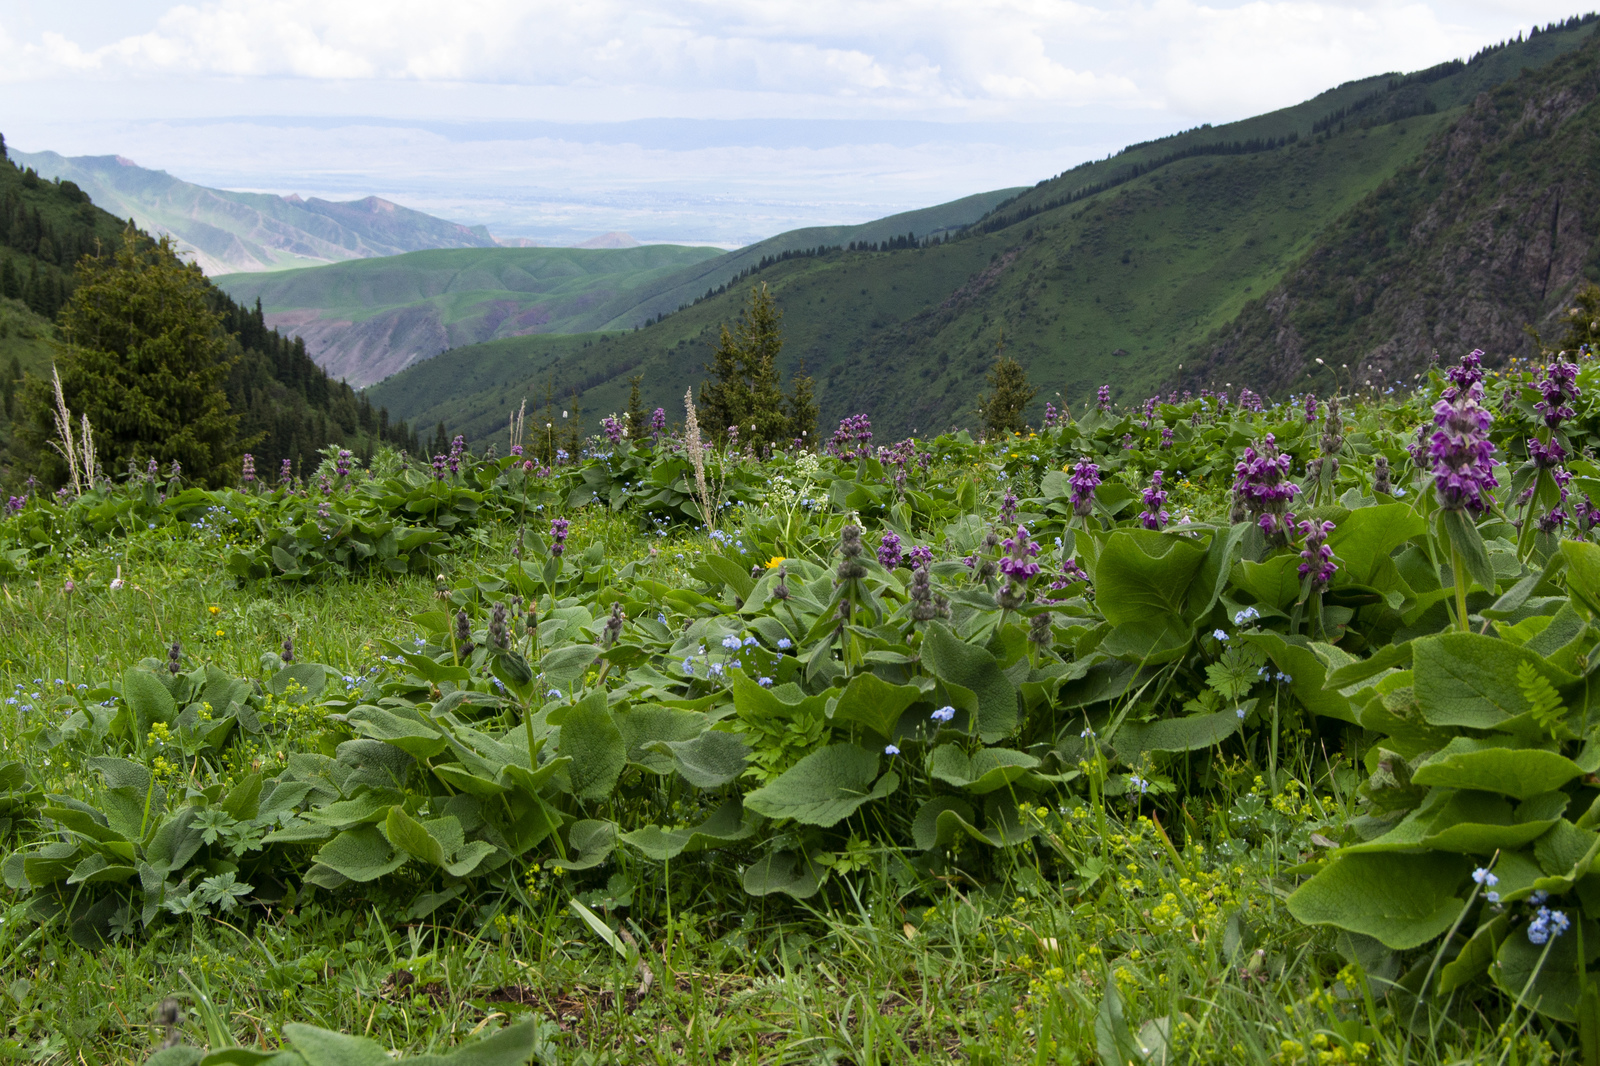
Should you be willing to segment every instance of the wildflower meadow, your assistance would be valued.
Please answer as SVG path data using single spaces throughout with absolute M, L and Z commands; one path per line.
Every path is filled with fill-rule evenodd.
M 11 496 L 0 519 L 0 791 L 3 1053 L 34 1062 L 343 1066 L 400 1057 L 482 1066 L 546 1063 L 1579 1063 L 1600 1066 L 1600 645 L 1599 371 L 1585 350 L 1530 369 L 1491 369 L 1475 351 L 1388 392 L 1345 388 L 1269 402 L 1251 391 L 1167 394 L 1121 409 L 1105 390 L 1021 433 L 883 441 L 856 415 L 817 448 L 759 441 L 669 432 L 667 416 L 607 418 L 579 455 L 539 453 L 521 436 L 430 456 L 328 449 L 316 470 L 244 468 L 234 488 L 192 486 L 176 463 L 105 477 L 80 441 L 65 489 Z

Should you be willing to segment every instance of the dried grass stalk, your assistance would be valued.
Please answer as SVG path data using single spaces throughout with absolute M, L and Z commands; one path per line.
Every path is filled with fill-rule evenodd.
M 81 495 L 83 491 L 79 447 L 73 432 L 71 413 L 66 404 L 58 370 L 53 364 L 52 372 L 55 402 L 56 406 L 53 415 L 59 439 L 49 443 L 67 461 L 71 489 L 74 495 Z

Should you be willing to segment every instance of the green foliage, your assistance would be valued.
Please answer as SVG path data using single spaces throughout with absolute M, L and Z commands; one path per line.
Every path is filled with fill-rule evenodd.
M 991 392 L 978 400 L 978 413 L 987 434 L 1023 433 L 1027 428 L 1023 413 L 1039 390 L 1028 382 L 1026 370 L 1014 359 L 1004 353 L 1003 346 L 997 346 L 995 364 L 987 379 Z
M 196 480 L 218 483 L 237 467 L 237 417 L 231 413 L 223 384 L 230 368 L 227 342 L 220 332 L 221 317 L 208 306 L 206 283 L 196 268 L 183 266 L 167 237 L 152 245 L 130 231 L 113 258 L 85 258 L 81 264 L 74 293 L 62 311 L 63 339 L 56 356 L 67 407 L 97 427 L 96 444 L 101 461 L 115 469 L 154 458 L 166 466 L 176 461 Z M 25 388 L 18 443 L 33 454 L 35 467 L 52 483 L 61 482 L 61 460 L 46 445 L 55 435 L 55 399 L 47 382 L 37 381 Z
M 700 401 L 703 422 L 717 440 L 725 440 L 736 431 L 741 442 L 759 447 L 782 443 L 798 436 L 785 413 L 777 361 L 783 345 L 781 315 L 765 283 L 751 288 L 749 300 L 732 332 L 724 325 L 706 368 L 712 378 L 701 386 Z

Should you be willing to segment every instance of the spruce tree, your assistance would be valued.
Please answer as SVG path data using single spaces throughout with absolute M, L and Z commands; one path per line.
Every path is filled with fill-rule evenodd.
M 115 255 L 80 260 L 75 291 L 62 309 L 59 324 L 62 339 L 53 344 L 64 397 L 74 419 L 88 415 L 102 468 L 118 469 L 131 460 L 179 461 L 187 478 L 219 485 L 231 477 L 241 449 L 237 436 L 238 416 L 231 411 L 224 384 L 234 360 L 221 315 L 211 309 L 211 290 L 199 270 L 176 257 L 170 237 L 154 241 L 129 231 Z M 48 443 L 56 437 L 53 389 L 48 382 L 30 377 L 22 401 L 17 440 L 33 469 L 55 484 L 64 479 L 65 466 Z
M 447 455 L 450 447 L 450 439 L 444 423 L 440 421 L 437 426 L 432 445 L 432 455 Z
M 700 423 L 719 439 L 725 438 L 729 426 L 738 426 L 740 440 L 764 445 L 787 440 L 792 419 L 785 411 L 777 362 L 783 343 L 781 328 L 782 315 L 765 283 L 752 287 L 749 301 L 733 331 L 723 325 L 710 363 L 706 367 L 713 379 L 702 386 L 700 404 L 704 411 Z
M 814 393 L 814 381 L 806 372 L 805 363 L 803 357 L 791 381 L 791 391 L 785 402 L 788 425 L 787 431 L 790 438 L 801 440 L 807 449 L 815 445 L 811 434 L 815 434 L 818 411 Z
M 1003 340 L 997 345 L 995 366 L 987 376 L 987 382 L 993 391 L 979 400 L 978 412 L 988 434 L 997 435 L 1008 432 L 1021 433 L 1027 429 L 1022 414 L 1039 389 L 1029 384 L 1025 370 L 1017 361 L 1004 354 Z
M 642 373 L 629 378 L 630 392 L 626 411 L 627 429 L 630 439 L 637 444 L 647 436 L 648 426 L 648 417 L 642 404 L 641 393 Z

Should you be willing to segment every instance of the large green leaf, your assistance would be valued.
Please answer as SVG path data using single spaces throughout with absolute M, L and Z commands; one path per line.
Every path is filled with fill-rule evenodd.
M 1212 748 L 1239 730 L 1242 721 L 1235 709 L 1229 709 L 1213 713 L 1164 719 L 1147 724 L 1124 723 L 1113 737 L 1113 748 L 1125 759 L 1133 760 L 1143 751 L 1182 752 Z
M 147 670 L 132 667 L 123 676 L 123 697 L 132 712 L 137 733 L 142 738 L 155 722 L 170 723 L 177 713 L 176 704 L 171 694 L 161 680 Z
M 1577 680 L 1528 650 L 1508 642 L 1473 633 L 1451 633 L 1413 640 L 1413 665 L 1415 692 L 1424 719 L 1431 724 L 1490 730 L 1530 709 L 1517 680 L 1517 665 L 1526 662 L 1559 689 Z
M 975 825 L 976 819 L 974 808 L 965 800 L 955 796 L 936 796 L 924 802 L 913 821 L 912 834 L 917 847 L 925 851 L 940 847 L 948 847 L 963 833 L 963 826 Z
M 599 653 L 600 649 L 592 645 L 580 645 L 560 648 L 547 653 L 540 661 L 539 670 L 542 687 L 564 689 L 584 673 Z
M 1286 610 L 1298 599 L 1303 582 L 1298 570 L 1300 559 L 1295 553 L 1270 558 L 1262 564 L 1245 559 L 1239 563 L 1236 573 L 1236 584 L 1250 593 L 1260 604 L 1280 610 Z
M 1412 776 L 1413 784 L 1488 791 L 1523 799 L 1560 788 L 1584 773 L 1575 763 L 1555 752 L 1537 749 L 1513 749 L 1491 740 L 1457 737 L 1418 768 Z
M 1426 532 L 1426 523 L 1408 503 L 1397 502 L 1356 508 L 1340 520 L 1328 541 L 1346 578 L 1358 584 L 1371 585 L 1381 559 L 1387 559 L 1394 550 L 1407 541 Z
M 933 777 L 976 794 L 986 794 L 1022 781 L 1039 763 L 1039 759 L 1025 753 L 1002 748 L 983 748 L 971 756 L 958 744 L 947 742 L 934 750 L 929 761 L 929 773 Z
M 1579 1020 L 1577 1009 L 1584 982 L 1584 969 L 1600 955 L 1600 925 L 1571 913 L 1574 928 L 1542 945 L 1532 944 L 1523 926 L 1515 930 L 1501 941 L 1490 973 L 1501 990 L 1524 1007 L 1563 1022 L 1575 1023 Z
M 741 735 L 714 730 L 708 730 L 689 740 L 670 742 L 656 742 L 653 747 L 670 755 L 674 769 L 691 784 L 699 788 L 708 789 L 721 787 L 737 779 L 744 771 L 748 763 L 750 749 L 746 741 Z
M 692 852 L 746 839 L 751 836 L 762 821 L 760 815 L 744 809 L 741 801 L 736 798 L 723 804 L 698 826 L 672 829 L 649 825 L 622 835 L 620 839 L 646 856 L 657 861 L 669 860 L 685 852 Z
M 800 900 L 816 894 L 827 871 L 813 862 L 810 856 L 789 852 L 777 852 L 761 859 L 745 869 L 742 876 L 742 885 L 747 893 L 757 897 L 779 892 Z
M 364 825 L 343 832 L 323 846 L 315 857 L 318 865 L 325 867 L 352 881 L 361 882 L 372 881 L 397 869 L 407 860 L 408 855 L 392 846 L 375 826 Z
M 744 805 L 760 814 L 773 818 L 791 818 L 802 823 L 826 827 L 835 825 L 868 801 L 890 795 L 899 785 L 899 776 L 891 771 L 876 780 L 879 756 L 849 742 L 828 746 L 805 757 L 769 784 L 748 794 Z
M 840 696 L 833 715 L 835 722 L 856 722 L 866 726 L 885 739 L 893 740 L 895 727 L 902 713 L 922 696 L 921 691 L 916 685 L 894 685 L 871 673 L 862 673 L 851 679 Z
M 933 622 L 928 625 L 921 648 L 923 664 L 952 690 L 952 696 L 971 705 L 962 708 L 972 715 L 978 735 L 985 743 L 993 743 L 1010 734 L 1016 727 L 1018 719 L 1018 699 L 1015 687 L 988 651 L 962 641 L 941 624 Z
M 1290 895 L 1286 905 L 1295 919 L 1308 924 L 1329 925 L 1374 937 L 1394 950 L 1416 948 L 1445 932 L 1460 915 L 1465 903 L 1453 894 L 1472 867 L 1471 859 L 1440 853 L 1341 854 Z
M 1314 650 L 1327 645 L 1314 645 L 1299 637 L 1287 638 L 1273 631 L 1260 631 L 1240 635 L 1244 639 L 1262 649 L 1272 660 L 1278 671 L 1289 677 L 1288 687 L 1306 708 L 1316 714 L 1356 724 L 1358 716 L 1349 699 L 1336 689 L 1325 689 L 1326 665 Z
M 570 772 L 573 794 L 582 799 L 601 799 L 610 796 L 626 763 L 626 744 L 607 704 L 606 694 L 602 689 L 574 706 L 561 723 L 560 754 L 571 758 Z
M 1114 625 L 1138 621 L 1158 621 L 1183 612 L 1190 584 L 1205 560 L 1206 548 L 1191 539 L 1144 530 L 1117 530 L 1107 537 L 1090 569 L 1096 593 L 1096 602 L 1107 621 Z

